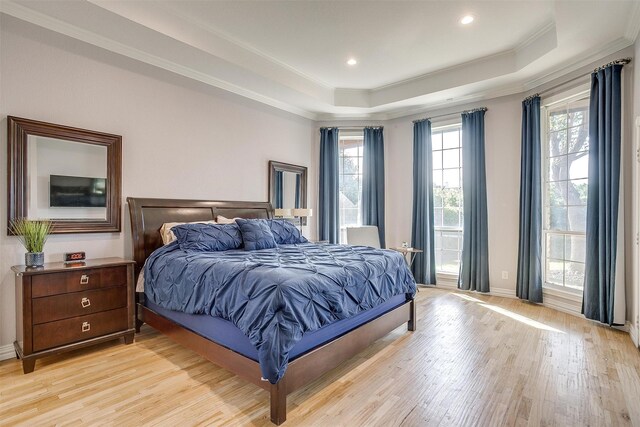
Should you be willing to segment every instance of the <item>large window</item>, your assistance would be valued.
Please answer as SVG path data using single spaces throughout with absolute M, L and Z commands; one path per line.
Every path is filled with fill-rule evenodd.
M 582 94 L 567 100 L 544 107 L 543 134 L 543 199 L 544 257 L 545 261 L 544 276 L 545 286 L 571 290 L 579 290 L 583 289 L 585 253 L 585 241 L 588 165 L 588 123 L 589 105 L 588 94 Z
M 346 243 L 346 227 L 355 226 L 359 226 L 362 224 L 361 211 L 363 160 L 363 133 L 351 134 L 340 135 L 339 142 L 339 207 L 340 229 L 340 243 Z
M 461 139 L 461 129 L 460 124 L 441 128 L 433 128 L 432 133 L 433 165 L 433 177 L 435 244 L 436 272 L 441 273 L 458 275 L 462 248 L 462 232 L 463 220 Z

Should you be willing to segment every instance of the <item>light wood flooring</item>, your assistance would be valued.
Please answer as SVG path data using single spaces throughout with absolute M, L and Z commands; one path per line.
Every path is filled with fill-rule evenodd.
M 401 327 L 354 358 L 288 398 L 288 426 L 453 426 L 544 425 L 569 426 L 640 425 L 640 355 L 627 334 L 576 317 L 516 300 L 425 288 L 418 295 L 418 330 L 411 334 Z M 37 361 L 35 373 L 23 375 L 18 360 L 0 362 L 0 425 L 84 425 L 151 426 L 232 425 L 269 426 L 269 393 L 238 378 L 145 326 L 133 345 L 109 344 Z

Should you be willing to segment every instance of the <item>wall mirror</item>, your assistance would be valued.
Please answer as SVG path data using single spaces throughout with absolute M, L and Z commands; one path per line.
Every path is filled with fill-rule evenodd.
M 307 167 L 274 161 L 269 161 L 269 200 L 274 209 L 295 209 L 307 207 Z M 306 218 L 301 218 L 302 225 L 306 225 Z
M 86 130 L 9 116 L 8 121 L 8 221 L 18 218 L 47 219 L 53 220 L 53 233 L 74 233 L 117 232 L 121 231 L 121 136 Z

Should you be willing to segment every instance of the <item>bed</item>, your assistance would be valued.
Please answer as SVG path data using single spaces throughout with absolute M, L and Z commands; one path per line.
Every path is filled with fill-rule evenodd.
M 154 294 L 145 300 L 144 294 L 138 294 L 136 329 L 145 323 L 183 345 L 197 352 L 207 359 L 270 392 L 271 404 L 271 421 L 278 425 L 286 421 L 286 399 L 288 394 L 304 386 L 364 349 L 373 342 L 405 323 L 410 331 L 415 330 L 415 303 L 411 292 L 379 298 L 380 303 L 370 303 L 384 291 L 379 291 L 356 313 L 324 325 L 321 314 L 316 316 L 316 325 L 309 333 L 297 334 L 296 342 L 284 340 L 287 351 L 273 358 L 280 360 L 271 370 L 265 360 L 263 347 L 256 348 L 256 337 L 244 330 L 242 319 L 233 318 L 232 313 L 195 313 L 173 307 Z M 163 223 L 172 222 L 188 222 L 213 220 L 220 215 L 229 218 L 272 219 L 272 209 L 268 202 L 238 202 L 136 198 L 128 198 L 133 238 L 133 249 L 137 276 L 148 258 L 153 254 L 150 264 L 155 263 L 163 256 L 170 257 L 173 263 L 186 262 L 184 253 L 168 245 L 155 253 L 163 245 L 159 231 Z M 196 261 L 216 263 L 225 268 L 242 263 L 256 263 L 254 257 L 261 257 L 259 265 L 268 265 L 276 260 L 301 258 L 322 260 L 317 262 L 308 261 L 300 276 L 303 286 L 310 280 L 303 275 L 311 269 L 321 272 L 327 258 L 342 259 L 349 256 L 377 260 L 371 248 L 326 246 L 309 243 L 266 251 L 268 256 L 239 251 L 220 254 L 208 254 L 200 256 L 208 259 Z M 253 276 L 269 280 L 269 271 L 262 272 L 257 268 Z M 211 268 L 209 282 L 222 271 Z M 147 280 L 154 285 L 156 276 Z M 392 262 L 396 262 L 396 258 L 386 254 Z M 163 284 L 171 283 L 165 276 Z

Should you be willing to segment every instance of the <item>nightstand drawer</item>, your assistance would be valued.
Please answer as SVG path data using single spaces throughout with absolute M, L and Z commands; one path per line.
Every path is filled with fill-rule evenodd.
M 36 275 L 32 277 L 32 297 L 35 298 L 66 293 L 84 291 L 84 290 L 126 285 L 127 281 L 127 270 L 126 266 L 113 267 L 96 269 L 81 269 L 65 272 Z
M 46 323 L 33 326 L 33 351 L 39 351 L 104 335 L 115 332 L 126 330 L 128 326 L 128 319 L 127 308 L 122 308 L 113 310 Z
M 123 286 L 64 294 L 38 298 L 32 300 L 32 307 L 33 324 L 38 324 L 115 309 L 127 306 L 127 288 Z

